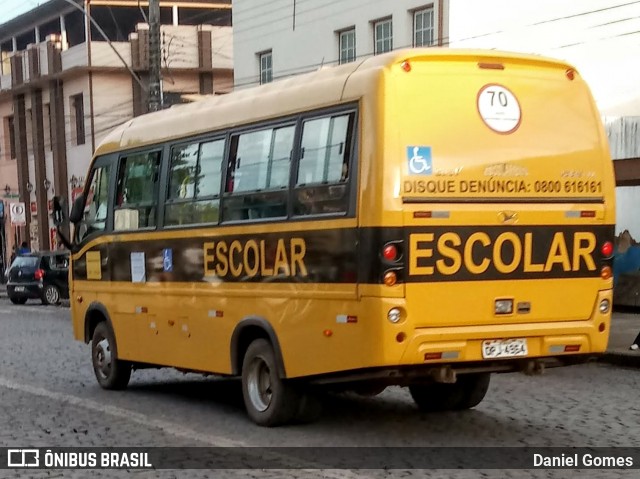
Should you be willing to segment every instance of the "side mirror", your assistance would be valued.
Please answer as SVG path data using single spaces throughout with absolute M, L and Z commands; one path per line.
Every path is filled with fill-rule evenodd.
M 58 196 L 53 197 L 53 221 L 55 226 L 57 227 L 61 226 L 66 223 L 67 210 L 66 205 L 66 201 L 64 197 Z
M 55 196 L 53 199 L 53 220 L 59 237 L 63 245 L 69 250 L 72 246 L 70 241 L 67 237 L 63 232 L 63 227 L 67 221 L 67 212 L 66 199 L 61 196 Z
M 83 216 L 85 199 L 84 194 L 79 194 L 76 198 L 73 204 L 71 212 L 69 218 L 71 222 L 75 225 L 81 221 Z

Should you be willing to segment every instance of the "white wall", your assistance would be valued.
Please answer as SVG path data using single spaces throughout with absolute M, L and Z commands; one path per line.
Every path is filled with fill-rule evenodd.
M 96 146 L 117 126 L 127 121 L 133 117 L 133 105 L 132 80 L 128 73 L 116 72 L 118 73 L 96 73 L 93 77 L 94 105 L 94 122 Z M 88 159 L 83 166 L 84 170 L 81 175 L 85 176 L 89 165 Z M 89 135 L 88 142 L 90 142 L 90 130 L 87 131 Z
M 348 0 L 321 2 L 297 2 L 294 27 L 293 3 L 289 0 L 234 0 L 233 7 L 234 40 L 233 45 L 235 83 L 236 87 L 250 86 L 259 83 L 258 53 L 268 50 L 273 50 L 273 79 L 316 69 L 320 66 L 338 63 L 338 31 L 355 26 L 356 32 L 356 55 L 360 57 L 373 54 L 373 29 L 371 21 L 392 16 L 393 26 L 393 47 L 398 48 L 412 46 L 413 20 L 410 10 L 434 3 L 437 11 L 439 1 L 431 2 L 423 0 Z

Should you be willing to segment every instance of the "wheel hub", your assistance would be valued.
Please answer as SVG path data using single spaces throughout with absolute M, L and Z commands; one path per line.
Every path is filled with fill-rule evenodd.
M 109 341 L 105 338 L 104 338 L 98 342 L 96 346 L 95 357 L 96 366 L 98 371 L 103 378 L 108 377 L 110 372 L 111 366 L 112 358 Z
M 268 409 L 272 399 L 272 388 L 270 375 L 271 371 L 265 361 L 260 358 L 255 358 L 250 367 L 248 378 L 248 394 L 252 404 L 256 410 L 263 412 Z

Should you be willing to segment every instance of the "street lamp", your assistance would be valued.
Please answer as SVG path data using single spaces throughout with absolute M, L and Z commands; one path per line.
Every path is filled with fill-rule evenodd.
M 43 182 L 44 189 L 48 191 L 51 186 L 51 182 L 47 179 L 45 178 Z
M 29 182 L 26 183 L 26 188 L 27 192 L 31 193 L 33 190 L 33 185 Z

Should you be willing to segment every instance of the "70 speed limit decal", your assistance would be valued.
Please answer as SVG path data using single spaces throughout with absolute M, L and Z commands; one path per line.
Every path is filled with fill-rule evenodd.
M 478 111 L 485 124 L 492 130 L 498 133 L 507 134 L 514 132 L 520 124 L 521 118 L 521 110 L 518 100 L 512 92 L 503 86 L 495 84 L 491 84 L 483 87 L 479 92 L 477 98 L 477 105 Z

